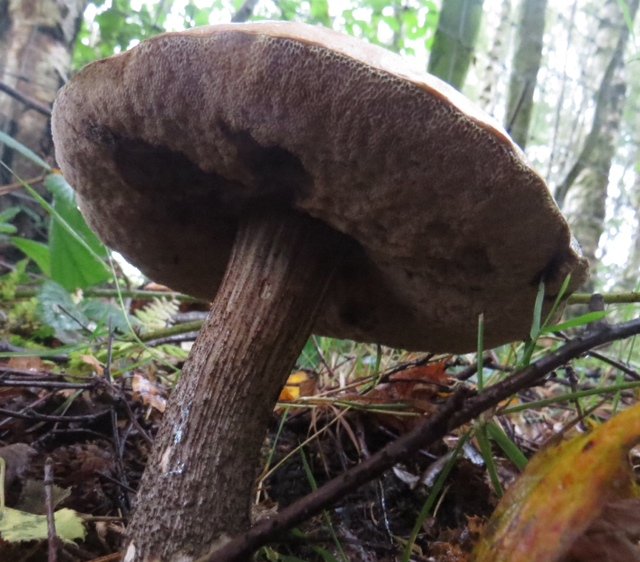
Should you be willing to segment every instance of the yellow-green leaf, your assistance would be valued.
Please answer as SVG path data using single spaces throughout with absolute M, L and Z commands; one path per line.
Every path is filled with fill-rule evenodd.
M 47 519 L 45 515 L 36 515 L 5 507 L 0 514 L 0 539 L 9 542 L 18 542 L 34 540 L 42 540 L 47 538 Z M 81 540 L 85 538 L 86 532 L 82 518 L 78 512 L 65 508 L 55 512 L 54 517 L 57 535 L 67 543 L 77 539 Z
M 473 560 L 477 562 L 552 562 L 561 558 L 599 515 L 607 503 L 619 499 L 636 496 L 637 492 L 627 457 L 629 449 L 640 441 L 640 404 L 619 414 L 587 435 L 583 435 L 541 451 L 529 463 L 525 471 L 501 500 L 476 548 Z

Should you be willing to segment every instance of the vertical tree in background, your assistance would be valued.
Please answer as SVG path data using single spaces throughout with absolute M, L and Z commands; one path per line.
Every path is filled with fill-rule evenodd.
M 64 82 L 71 65 L 71 56 L 87 0 L 0 0 L 0 129 L 45 158 L 51 156 L 52 148 L 48 111 L 59 88 Z M 41 169 L 0 143 L 0 160 L 12 168 L 20 178 L 29 179 L 41 173 Z M 21 221 L 19 216 L 15 223 L 23 236 L 34 236 L 32 220 Z M 0 183 L 16 181 L 5 168 L 0 167 Z M 15 203 L 10 196 L 0 198 L 0 209 Z
M 483 0 L 447 0 L 443 3 L 429 59 L 428 71 L 460 90 L 463 85 L 471 62 L 483 11 Z
M 637 11 L 639 0 L 630 0 L 626 3 L 628 22 L 619 0 L 607 0 L 602 7 L 599 30 L 596 37 L 597 47 L 593 62 L 600 71 L 602 79 L 596 95 L 594 116 L 590 130 L 574 164 L 563 182 L 558 186 L 557 197 L 580 244 L 595 271 L 596 263 L 595 257 L 600 238 L 603 233 L 609 174 L 615 152 L 626 92 L 625 69 L 625 52 L 630 32 L 629 25 L 633 20 Z
M 44 109 L 50 108 L 56 93 L 65 80 L 71 64 L 71 55 L 87 0 L 67 0 L 63 2 L 52 0 L 27 1 L 19 0 L 0 0 L 0 83 L 8 88 L 0 94 L 0 129 L 43 156 L 51 154 L 52 144 L 49 129 L 49 120 Z M 28 177 L 35 172 L 29 163 L 11 154 L 6 147 L 1 147 L 0 158 L 23 177 Z M 6 180 L 6 171 L 0 169 L 0 176 Z
M 640 175 L 636 169 L 635 182 L 631 189 L 631 203 L 636 210 L 636 228 L 633 234 L 629 257 L 623 272 L 623 278 L 620 285 L 625 289 L 635 291 L 640 290 L 640 217 L 637 216 L 637 212 L 640 208 Z
M 505 56 L 507 51 L 508 45 L 509 32 L 511 8 L 511 0 L 502 0 L 498 17 L 498 21 L 495 27 L 490 46 L 487 55 L 487 61 L 483 68 L 479 77 L 481 84 L 479 99 L 479 104 L 490 114 L 494 116 L 498 98 L 496 89 L 501 72 L 503 72 Z
M 522 0 L 520 17 L 516 34 L 516 46 L 512 63 L 512 68 L 508 96 L 505 125 L 515 142 L 523 149 L 526 145 L 533 106 L 533 96 L 537 82 L 537 77 L 541 61 L 547 4 L 547 0 Z

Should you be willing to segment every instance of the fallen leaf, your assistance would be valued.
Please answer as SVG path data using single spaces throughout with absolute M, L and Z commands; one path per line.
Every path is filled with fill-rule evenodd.
M 605 511 L 605 507 L 612 502 L 637 496 L 633 473 L 628 461 L 629 450 L 640 441 L 640 404 L 617 415 L 588 434 L 579 436 L 539 452 L 528 464 L 523 474 L 504 496 L 487 525 L 486 531 L 476 547 L 474 561 L 479 562 L 554 562 L 562 559 L 577 541 Z
M 19 356 L 10 358 L 6 365 L 11 369 L 14 369 L 18 371 L 22 371 L 41 372 L 46 370 L 44 362 L 40 357 L 34 356 Z
M 83 363 L 91 367 L 98 376 L 104 376 L 104 366 L 95 356 L 86 354 L 81 354 L 80 358 Z
M 446 371 L 448 364 L 448 359 L 429 363 L 401 371 L 390 376 L 389 380 L 398 383 L 402 382 L 419 383 L 419 382 L 444 386 L 449 386 L 451 383 L 451 379 Z
M 1 512 L 0 523 L 0 539 L 9 542 L 17 542 L 47 539 L 48 534 L 47 527 L 47 517 L 43 515 L 36 515 L 5 507 Z M 64 541 L 71 542 L 77 539 L 84 539 L 86 532 L 82 517 L 73 510 L 65 508 L 54 513 L 54 517 L 57 535 Z
M 134 397 L 140 400 L 144 405 L 152 407 L 161 412 L 165 411 L 167 403 L 167 400 L 161 387 L 155 384 L 145 377 L 137 373 L 135 373 L 132 378 L 132 389 L 134 393 Z
M 316 388 L 315 381 L 309 372 L 300 370 L 291 374 L 288 379 L 280 394 L 278 401 L 283 402 L 289 402 L 305 396 L 314 396 Z

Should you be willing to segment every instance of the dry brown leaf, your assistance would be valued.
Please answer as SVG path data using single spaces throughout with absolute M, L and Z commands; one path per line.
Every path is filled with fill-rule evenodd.
M 161 412 L 164 412 L 166 408 L 167 400 L 161 387 L 150 381 L 145 377 L 137 373 L 135 373 L 132 378 L 132 385 L 133 397 L 141 401 L 144 405 L 149 406 Z
M 7 365 L 10 369 L 14 369 L 20 371 L 24 371 L 41 372 L 46 370 L 44 361 L 40 357 L 34 356 L 19 356 L 17 357 L 13 357 L 8 360 Z
M 79 357 L 83 363 L 91 367 L 98 376 L 104 376 L 104 367 L 100 361 L 93 355 L 84 354 Z

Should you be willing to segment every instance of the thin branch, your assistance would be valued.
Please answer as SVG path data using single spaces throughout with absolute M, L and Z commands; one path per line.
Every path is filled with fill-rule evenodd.
M 29 409 L 25 409 L 24 412 L 15 412 L 4 408 L 0 408 L 0 414 L 8 417 L 12 417 L 21 419 L 42 421 L 61 422 L 69 423 L 74 422 L 89 422 L 109 414 L 111 409 L 106 409 L 94 414 L 76 415 L 49 415 L 33 412 Z
M 0 90 L 23 104 L 29 108 L 38 112 L 47 117 L 51 117 L 51 109 L 44 104 L 27 96 L 10 86 L 0 81 Z
M 0 387 L 24 387 L 58 389 L 73 389 L 90 390 L 96 387 L 98 381 L 84 384 L 80 383 L 50 382 L 45 381 L 17 380 L 0 380 Z
M 56 533 L 54 512 L 53 491 L 54 480 L 53 477 L 53 461 L 51 457 L 47 457 L 44 468 L 44 482 L 45 498 L 47 521 L 48 551 L 48 562 L 57 562 L 58 558 L 58 553 L 60 546 L 60 540 Z
M 23 184 L 26 183 L 32 186 L 38 184 L 42 182 L 46 176 L 41 174 L 41 175 L 31 178 L 24 180 L 24 182 L 16 182 L 7 184 L 0 186 L 0 197 L 23 189 Z
M 640 334 L 640 318 L 631 322 L 612 326 L 603 326 L 571 341 L 555 351 L 473 397 L 463 388 L 456 392 L 441 408 L 439 412 L 408 433 L 389 444 L 366 460 L 281 511 L 274 517 L 260 521 L 247 532 L 232 539 L 221 548 L 201 558 L 198 562 L 240 562 L 248 559 L 255 550 L 273 540 L 283 533 L 327 508 L 361 485 L 377 477 L 401 460 L 434 443 L 453 430 L 469 422 L 517 392 L 541 382 L 544 377 L 567 362 L 601 345 Z

